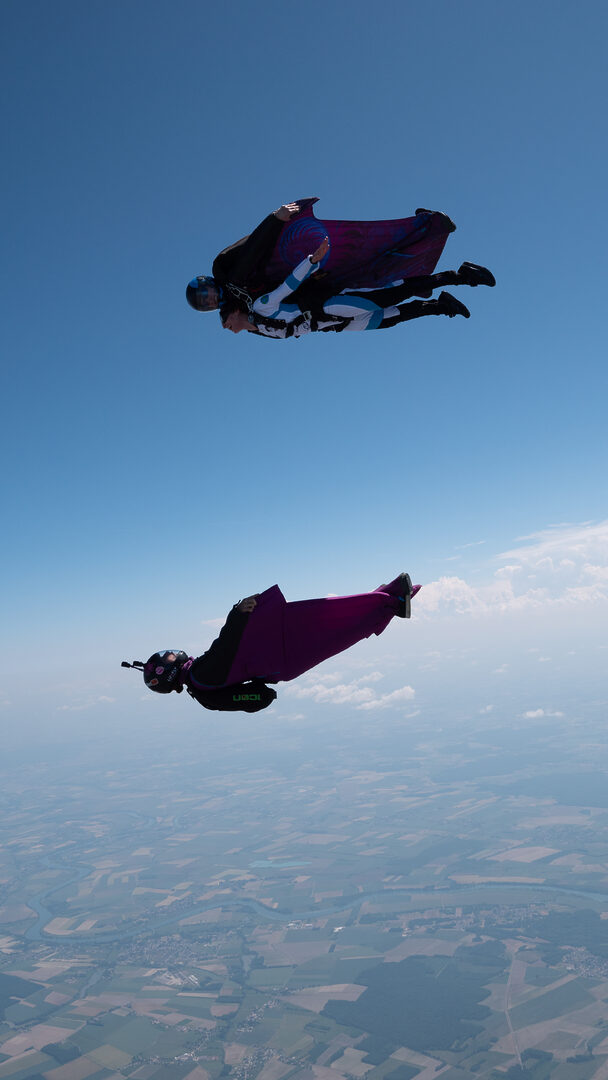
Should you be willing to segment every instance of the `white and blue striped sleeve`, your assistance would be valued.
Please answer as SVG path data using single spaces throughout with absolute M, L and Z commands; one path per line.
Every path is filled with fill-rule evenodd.
M 299 311 L 298 305 L 282 304 L 283 300 L 297 290 L 301 283 L 319 268 L 319 263 L 312 263 L 308 255 L 290 274 L 283 283 L 271 292 L 260 297 L 253 303 L 253 310 L 259 314 L 271 318 L 276 318 L 294 311 Z

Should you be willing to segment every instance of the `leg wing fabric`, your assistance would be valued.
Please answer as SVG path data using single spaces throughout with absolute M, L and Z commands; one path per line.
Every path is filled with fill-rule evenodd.
M 333 597 L 287 603 L 277 585 L 260 595 L 257 606 L 251 615 L 242 637 L 237 654 L 227 680 L 229 684 L 257 677 L 267 682 L 288 681 L 372 634 L 381 634 L 399 609 L 398 597 L 391 590 L 393 583 L 384 590 L 344 597 Z

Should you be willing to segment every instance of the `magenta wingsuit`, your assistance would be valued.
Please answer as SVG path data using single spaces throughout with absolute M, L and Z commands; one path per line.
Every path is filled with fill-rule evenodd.
M 279 587 L 275 585 L 257 595 L 257 604 L 251 613 L 242 612 L 237 604 L 232 610 L 219 636 L 204 654 L 185 663 L 180 671 L 183 685 L 196 700 L 207 708 L 218 709 L 244 708 L 251 712 L 267 706 L 277 694 L 265 686 L 266 694 L 252 704 L 248 697 L 252 681 L 259 685 L 292 680 L 329 658 L 342 652 L 366 637 L 383 632 L 393 617 L 404 614 L 404 576 L 400 575 L 390 583 L 371 592 L 339 597 L 330 597 L 287 603 Z M 410 596 L 415 596 L 421 586 L 412 586 Z
M 269 682 L 290 681 L 329 658 L 346 650 L 364 638 L 382 633 L 399 610 L 398 587 L 399 578 L 374 592 L 339 597 L 330 597 L 287 603 L 279 587 L 275 585 L 259 595 L 257 605 L 247 623 L 227 679 L 228 684 L 256 678 Z

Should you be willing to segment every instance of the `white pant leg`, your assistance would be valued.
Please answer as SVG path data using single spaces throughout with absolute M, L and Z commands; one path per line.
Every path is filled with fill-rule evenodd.
M 330 315 L 351 319 L 345 330 L 357 331 L 377 328 L 384 318 L 399 314 L 397 306 L 383 309 L 369 299 L 357 296 L 347 296 L 343 295 L 330 298 L 323 306 L 323 311 Z

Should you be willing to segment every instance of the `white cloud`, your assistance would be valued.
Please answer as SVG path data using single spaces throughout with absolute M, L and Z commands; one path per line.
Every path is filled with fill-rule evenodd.
M 344 677 L 342 671 L 333 671 L 335 672 L 320 674 L 315 674 L 315 683 L 324 684 L 330 686 L 336 684 Z
M 488 714 L 493 711 L 494 707 L 492 703 L 481 708 L 479 711 L 480 714 Z
M 485 612 L 488 606 L 479 589 L 474 588 L 461 578 L 447 576 L 425 585 L 416 601 L 415 611 L 417 616 L 436 613 L 469 614 L 481 614 Z
M 586 563 L 582 569 L 583 573 L 599 582 L 608 582 L 608 566 L 603 566 L 593 565 Z
M 374 683 L 384 678 L 384 676 L 381 672 L 373 671 L 367 675 L 359 677 L 356 681 L 359 685 L 369 683 Z
M 500 558 L 515 557 L 526 560 L 530 563 L 537 563 L 544 558 L 553 560 L 564 558 L 579 560 L 583 557 L 588 560 L 591 552 L 600 552 L 604 558 L 608 547 L 608 521 L 598 522 L 568 523 L 553 525 L 543 530 L 518 538 L 520 542 L 531 541 L 524 547 L 514 548 L 503 553 Z
M 580 607 L 608 603 L 608 520 L 598 523 L 567 524 L 554 526 L 522 538 L 519 545 L 498 555 L 501 565 L 493 573 L 493 578 L 482 585 L 472 585 L 459 576 L 444 576 L 426 585 L 416 600 L 415 615 L 424 619 L 441 615 L 466 615 L 477 617 L 495 613 L 522 612 L 560 607 Z
M 351 705 L 358 710 L 384 709 L 399 706 L 406 701 L 411 701 L 415 695 L 414 689 L 409 685 L 384 694 L 378 694 L 368 683 L 375 683 L 384 677 L 378 672 L 373 672 L 368 675 L 347 682 L 333 683 L 331 674 L 319 677 L 307 676 L 300 683 L 289 687 L 288 691 L 293 697 L 310 699 L 316 704 Z
M 116 699 L 105 695 L 101 695 L 97 698 L 80 704 L 65 704 L 56 707 L 56 711 L 71 711 L 73 712 L 87 710 L 101 704 L 110 703 L 114 703 Z
M 556 711 L 546 710 L 542 708 L 539 708 L 535 710 L 530 710 L 523 713 L 523 717 L 527 719 L 534 719 L 546 717 L 563 717 L 564 713 L 560 711 Z
M 415 695 L 414 689 L 410 686 L 404 686 L 394 691 L 383 695 L 375 699 L 358 705 L 357 708 L 363 710 L 381 709 L 390 708 L 397 705 L 400 705 L 406 701 L 411 701 Z

